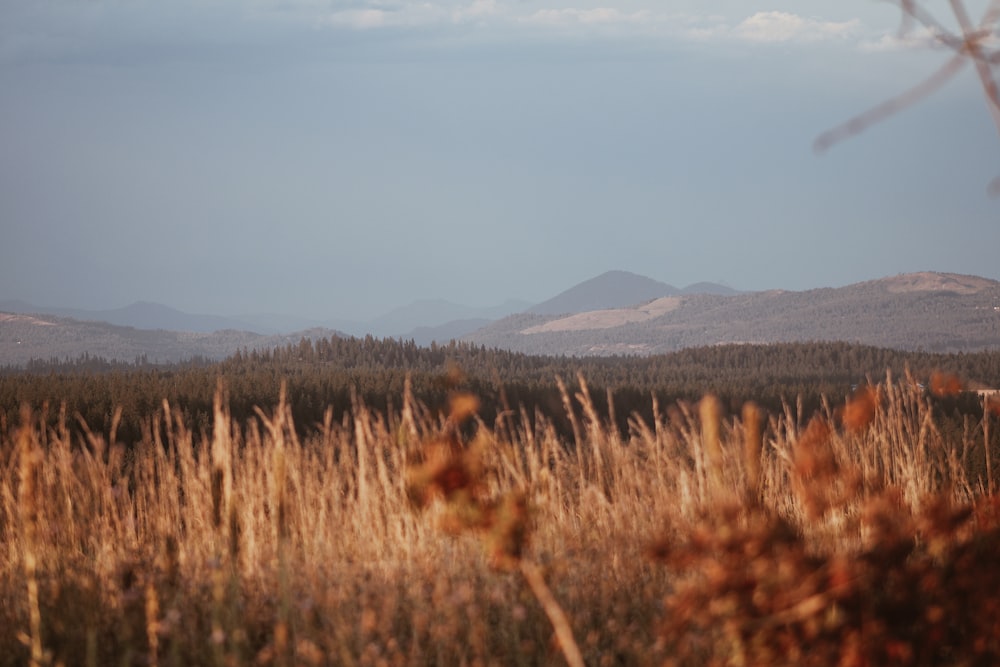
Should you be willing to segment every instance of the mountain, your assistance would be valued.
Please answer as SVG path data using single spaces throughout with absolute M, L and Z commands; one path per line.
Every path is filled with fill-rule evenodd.
M 244 320 L 211 315 L 189 314 L 161 304 L 140 301 L 122 308 L 106 310 L 91 310 L 67 308 L 50 308 L 40 307 L 21 301 L 13 300 L 0 302 L 0 312 L 25 314 L 48 315 L 82 321 L 100 322 L 139 329 L 159 329 L 175 331 L 206 332 L 229 329 L 242 330 L 253 330 Z
M 739 290 L 720 284 L 709 282 L 700 282 L 688 286 L 680 290 L 680 294 L 712 294 L 726 296 L 732 296 L 740 293 Z
M 509 300 L 498 306 L 486 308 L 478 308 L 460 305 L 444 300 L 421 300 L 396 309 L 365 323 L 367 332 L 379 337 L 396 337 L 411 338 L 416 330 L 430 327 L 447 326 L 454 322 L 472 320 L 495 320 L 525 309 L 530 305 L 526 302 Z
M 94 314 L 97 320 L 120 326 L 133 327 L 139 329 L 157 329 L 196 332 L 210 332 L 229 329 L 247 329 L 245 323 L 234 319 L 211 315 L 188 314 L 161 304 L 140 301 L 120 309 L 101 311 Z M 65 314 L 69 317 L 77 317 L 74 315 Z
M 212 332 L 170 331 L 162 329 L 141 329 L 116 325 L 105 322 L 83 321 L 49 315 L 0 312 L 0 365 L 22 366 L 32 359 L 75 359 L 86 353 L 94 357 L 131 362 L 143 356 L 151 363 L 172 363 L 198 357 L 222 359 L 244 349 L 266 349 L 298 343 L 303 337 L 315 340 L 342 334 L 331 329 L 311 329 L 287 335 L 265 335 L 229 329 Z
M 569 355 L 656 354 L 691 347 L 729 343 L 758 343 L 836 340 L 900 349 L 948 352 L 1000 348 L 1000 283 L 983 278 L 956 274 L 925 272 L 897 276 L 836 288 L 824 288 L 799 292 L 782 290 L 728 294 L 677 294 L 626 307 L 606 308 L 560 315 L 531 312 L 504 318 L 463 338 L 477 344 L 529 353 Z
M 674 295 L 680 293 L 677 288 L 650 278 L 625 271 L 616 270 L 607 272 L 578 284 L 550 299 L 527 309 L 528 313 L 539 315 L 553 315 L 583 312 L 600 309 L 619 308 L 648 301 L 658 297 Z
M 124 308 L 105 310 L 42 307 L 19 300 L 0 301 L 0 312 L 33 315 L 47 315 L 89 322 L 101 322 L 139 329 L 197 332 L 204 333 L 225 330 L 246 331 L 264 335 L 291 334 L 314 328 L 332 329 L 356 336 L 374 335 L 380 337 L 425 338 L 430 334 L 440 341 L 442 336 L 452 334 L 452 338 L 470 332 L 469 322 L 475 322 L 479 326 L 530 307 L 529 302 L 510 300 L 496 306 L 481 308 L 460 305 L 442 300 L 423 300 L 401 307 L 368 321 L 337 319 L 318 320 L 283 314 L 249 314 L 232 317 L 189 314 L 161 304 L 146 302 L 137 302 Z M 427 330 L 441 327 L 441 332 L 432 334 Z
M 238 314 L 234 319 L 243 324 L 242 329 L 262 334 L 289 334 L 315 328 L 333 329 L 353 335 L 363 336 L 367 331 L 366 325 L 360 321 L 345 319 L 330 319 L 320 320 L 292 315 L 275 313 Z

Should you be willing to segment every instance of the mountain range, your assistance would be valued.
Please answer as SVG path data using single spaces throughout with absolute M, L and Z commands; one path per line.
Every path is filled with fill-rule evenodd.
M 435 328 L 450 322 L 471 320 L 478 321 L 481 325 L 513 313 L 519 312 L 531 306 L 529 302 L 509 300 L 499 306 L 480 308 L 464 306 L 443 300 L 421 300 L 392 310 L 370 320 L 362 321 L 343 319 L 318 320 L 283 314 L 248 314 L 233 317 L 187 313 L 162 304 L 141 301 L 122 308 L 106 310 L 92 310 L 44 307 L 18 300 L 0 301 L 0 312 L 30 315 L 48 315 L 88 322 L 99 322 L 140 329 L 158 329 L 199 333 L 208 333 L 225 330 L 240 331 L 264 335 L 291 334 L 309 329 L 335 329 L 349 335 L 362 336 L 369 334 L 379 337 L 412 337 L 411 333 L 419 329 Z M 465 329 L 451 339 L 472 330 Z
M 894 348 L 960 352 L 1000 347 L 1000 282 L 974 276 L 928 272 L 900 275 L 842 287 L 797 291 L 742 292 L 715 283 L 699 283 L 682 289 L 626 271 L 608 271 L 537 304 L 510 301 L 493 308 L 471 308 L 436 299 L 416 302 L 366 322 L 319 321 L 275 315 L 228 317 L 189 314 L 158 304 L 142 302 L 120 309 L 101 311 L 43 309 L 20 301 L 0 301 L 0 365 L 24 365 L 29 359 L 75 358 L 83 354 L 128 361 L 145 356 L 149 361 L 170 362 L 198 356 L 214 360 L 239 350 L 283 346 L 307 338 L 365 334 L 414 340 L 421 345 L 458 339 L 477 344 L 533 354 L 579 355 L 656 354 L 699 345 L 817 340 L 840 340 Z
M 532 354 L 580 355 L 659 354 L 690 347 L 736 343 L 763 343 L 805 341 L 845 341 L 890 348 L 942 352 L 969 351 L 1000 348 L 1000 282 L 979 277 L 944 273 L 924 272 L 896 276 L 842 287 L 797 291 L 772 290 L 764 292 L 673 294 L 623 308 L 608 308 L 556 315 L 528 312 L 503 318 L 462 338 L 473 343 Z
M 474 307 L 457 304 L 441 299 L 423 299 L 391 310 L 367 321 L 339 318 L 317 319 L 285 314 L 262 313 L 227 316 L 187 313 L 162 304 L 141 301 L 122 308 L 102 310 L 38 306 L 21 300 L 0 300 L 0 312 L 31 315 L 48 315 L 88 322 L 100 322 L 133 328 L 204 333 L 229 330 L 266 335 L 292 334 L 309 329 L 333 329 L 348 335 L 413 339 L 419 344 L 429 345 L 432 341 L 445 342 L 460 337 L 505 316 L 526 311 L 549 313 L 577 312 L 593 308 L 623 307 L 658 296 L 699 291 L 714 293 L 736 293 L 728 288 L 710 283 L 701 283 L 681 289 L 626 271 L 610 271 L 575 286 L 540 304 L 511 299 L 493 307 Z

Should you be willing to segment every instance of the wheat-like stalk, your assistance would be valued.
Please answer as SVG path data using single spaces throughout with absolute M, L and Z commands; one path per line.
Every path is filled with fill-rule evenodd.
M 0 434 L 0 594 L 15 604 L 0 606 L 0 627 L 17 628 L 17 638 L 0 642 L 0 664 L 334 664 L 587 663 L 649 664 L 684 658 L 697 665 L 727 655 L 760 662 L 768 650 L 774 664 L 793 664 L 794 632 L 809 632 L 815 656 L 861 656 L 880 664 L 892 662 L 868 636 L 904 651 L 899 627 L 866 601 L 872 596 L 891 611 L 923 603 L 904 596 L 910 582 L 933 602 L 913 624 L 974 664 L 1000 655 L 1000 649 L 957 628 L 990 637 L 989 599 L 973 584 L 993 581 L 983 556 L 994 544 L 1000 512 L 992 493 L 995 428 L 973 421 L 955 433 L 940 426 L 933 397 L 914 390 L 911 379 L 888 379 L 810 415 L 795 410 L 769 414 L 754 405 L 729 415 L 719 401 L 654 407 L 651 423 L 634 414 L 622 433 L 611 410 L 598 410 L 584 381 L 564 394 L 576 434 L 564 439 L 545 414 L 519 409 L 492 423 L 477 416 L 478 400 L 456 389 L 450 414 L 439 420 L 410 396 L 400 403 L 404 412 L 383 415 L 359 404 L 341 424 L 328 419 L 303 438 L 292 421 L 287 393 L 245 425 L 232 422 L 220 391 L 211 431 L 196 436 L 179 406 L 162 405 L 141 442 L 122 443 L 88 431 L 74 444 L 63 426 L 45 432 L 28 412 L 17 429 Z M 884 601 L 875 582 L 891 576 L 907 577 Z M 921 639 L 905 638 L 914 656 L 934 655 Z M 827 619 L 844 619 L 827 644 Z M 954 382 L 938 377 L 931 388 L 951 392 Z M 946 593 L 950 586 L 964 598 L 961 606 Z

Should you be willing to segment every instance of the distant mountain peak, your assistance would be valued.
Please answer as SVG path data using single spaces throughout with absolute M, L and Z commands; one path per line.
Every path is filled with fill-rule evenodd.
M 673 296 L 679 293 L 678 289 L 672 286 L 635 273 L 621 270 L 611 270 L 576 285 L 568 289 L 554 297 L 531 308 L 528 313 L 548 315 L 587 312 L 587 311 L 625 307 L 642 303 L 665 296 Z
M 726 285 L 712 282 L 699 282 L 687 286 L 680 291 L 684 294 L 709 294 L 723 296 L 739 295 L 740 291 Z

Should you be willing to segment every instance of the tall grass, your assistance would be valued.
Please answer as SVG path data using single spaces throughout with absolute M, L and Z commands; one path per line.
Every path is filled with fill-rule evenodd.
M 471 397 L 457 396 L 450 417 L 433 416 L 406 394 L 399 412 L 379 415 L 358 402 L 341 423 L 328 416 L 304 441 L 297 436 L 285 396 L 248 423 L 235 423 L 228 414 L 224 386 L 218 389 L 212 435 L 190 432 L 178 407 L 165 404 L 148 418 L 141 442 L 119 443 L 110 432 L 72 441 L 64 422 L 45 430 L 46 417 L 25 411 L 0 440 L 0 634 L 0 664 L 167 665 L 542 665 L 580 658 L 585 664 L 991 664 L 1000 659 L 996 556 L 1000 553 L 1000 506 L 992 494 L 986 424 L 950 441 L 937 429 L 930 400 L 906 383 L 887 382 L 817 415 L 764 413 L 750 405 L 738 416 L 722 415 L 718 401 L 655 407 L 652 423 L 635 418 L 626 434 L 598 416 L 583 379 L 563 394 L 573 423 L 574 441 L 561 441 L 545 415 L 507 412 L 484 424 Z

